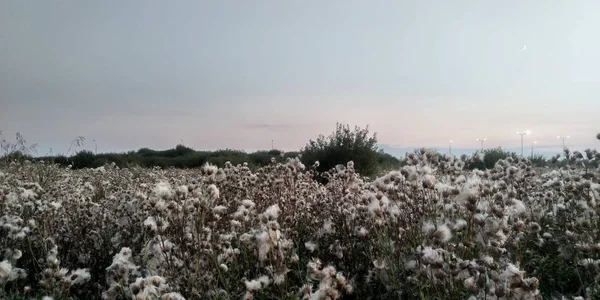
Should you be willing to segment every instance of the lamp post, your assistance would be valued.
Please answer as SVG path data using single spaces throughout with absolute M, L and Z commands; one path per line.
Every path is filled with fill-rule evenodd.
M 451 156 L 452 152 L 451 153 L 452 149 L 451 146 L 453 142 L 451 139 L 449 142 L 449 153 Z
M 488 138 L 482 138 L 484 139 L 477 138 L 476 140 L 481 142 L 481 151 L 483 151 L 483 145 L 484 141 L 488 140 L 486 139 Z
M 524 131 L 526 132 L 517 132 L 517 134 L 521 136 L 521 156 L 523 156 L 523 136 L 529 134 L 529 131 Z
M 93 139 L 93 141 L 95 145 L 95 153 L 93 154 L 97 154 L 97 143 L 95 139 Z
M 556 138 L 561 139 L 562 139 L 562 143 L 563 149 L 567 148 L 565 146 L 565 139 L 569 139 L 571 137 L 569 136 L 559 136 Z
M 537 141 L 534 141 L 532 145 L 531 154 L 531 158 L 533 158 L 534 154 L 534 147 L 537 143 Z

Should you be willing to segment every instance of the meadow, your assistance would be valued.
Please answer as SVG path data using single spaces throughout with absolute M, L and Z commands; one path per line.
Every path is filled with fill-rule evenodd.
M 560 299 L 600 299 L 600 169 L 588 167 L 590 161 L 600 162 L 600 152 L 590 151 L 584 155 L 572 155 L 561 167 L 536 169 L 528 159 L 510 157 L 498 161 L 492 169 L 467 169 L 468 165 L 483 159 L 482 155 L 455 157 L 423 149 L 407 156 L 405 165 L 371 180 L 357 173 L 352 161 L 325 172 L 318 171 L 318 164 L 304 165 L 298 157 L 276 159 L 255 171 L 244 164 L 206 165 L 194 169 L 119 167 L 113 163 L 96 168 L 71 169 L 41 161 L 5 162 L 0 168 L 0 296 L 4 299 L 118 299 Z M 315 178 L 326 178 L 326 184 Z

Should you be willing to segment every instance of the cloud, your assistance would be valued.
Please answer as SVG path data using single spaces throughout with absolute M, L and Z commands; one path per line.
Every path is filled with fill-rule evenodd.
M 247 123 L 249 124 L 244 124 L 241 126 L 245 129 L 254 130 L 265 130 L 272 131 L 291 130 L 295 128 L 297 129 L 300 127 L 304 127 L 303 125 L 295 124 L 281 124 L 255 123 Z

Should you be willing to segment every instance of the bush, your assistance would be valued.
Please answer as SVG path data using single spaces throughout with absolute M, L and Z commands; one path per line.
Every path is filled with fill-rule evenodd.
M 376 145 L 377 143 L 376 134 L 370 137 L 368 127 L 364 129 L 357 127 L 352 132 L 348 125 L 343 125 L 337 122 L 335 131 L 328 137 L 321 135 L 316 140 L 310 140 L 308 144 L 301 150 L 302 154 L 302 161 L 304 164 L 311 165 L 318 161 L 319 165 L 317 169 L 320 173 L 333 169 L 339 164 L 345 164 L 350 161 L 353 161 L 355 170 L 363 176 L 370 176 L 375 175 L 378 170 L 379 153 Z
M 546 159 L 543 155 L 539 155 L 539 154 L 537 155 L 532 155 L 534 156 L 530 157 L 530 161 L 531 161 L 533 166 L 536 167 L 546 167 L 548 163 Z
M 89 168 L 94 168 L 99 166 L 95 166 L 95 162 L 98 162 L 95 155 L 90 151 L 84 150 L 79 152 L 75 155 L 71 157 L 71 163 L 74 169 Z
M 337 125 L 337 130 L 328 138 L 321 136 L 315 141 L 310 141 L 303 151 L 285 152 L 275 149 L 250 153 L 238 150 L 228 149 L 213 151 L 198 151 L 180 144 L 171 149 L 161 150 L 155 150 L 147 148 L 121 153 L 94 153 L 88 150 L 79 151 L 72 155 L 49 156 L 39 157 L 35 159 L 64 166 L 72 165 L 74 169 L 93 168 L 112 163 L 119 167 L 129 167 L 133 166 L 166 168 L 170 167 L 181 168 L 197 168 L 207 163 L 222 167 L 228 162 L 234 165 L 247 163 L 248 167 L 253 170 L 271 164 L 273 159 L 277 162 L 283 162 L 288 159 L 302 156 L 305 164 L 311 165 L 318 160 L 320 164 L 318 171 L 323 172 L 332 169 L 338 164 L 345 164 L 349 161 L 355 162 L 355 168 L 361 175 L 372 176 L 387 170 L 399 168 L 402 164 L 397 158 L 378 150 L 376 146 L 377 140 L 375 135 L 371 136 L 368 129 L 355 128 L 352 132 L 348 126 Z M 26 142 L 21 135 L 17 135 L 17 142 L 13 143 L 4 140 L 0 143 L 5 152 L 4 159 L 30 159 L 29 152 L 34 150 L 33 146 L 27 146 Z M 67 154 L 76 148 L 83 148 L 83 137 L 78 137 L 72 141 Z
M 402 161 L 395 157 L 387 153 L 383 152 L 383 150 L 379 149 L 377 153 L 378 154 L 377 161 L 378 159 L 379 172 L 384 172 L 397 169 L 405 165 L 405 161 Z
M 483 160 L 475 159 L 469 161 L 467 165 L 468 169 L 481 169 L 479 170 L 489 169 L 493 168 L 498 161 L 502 159 L 507 159 L 505 158 L 511 157 L 515 159 L 519 157 L 516 153 L 503 150 L 499 147 L 498 148 L 484 149 L 486 150 L 476 152 L 474 157 L 477 157 L 480 153 L 483 154 Z

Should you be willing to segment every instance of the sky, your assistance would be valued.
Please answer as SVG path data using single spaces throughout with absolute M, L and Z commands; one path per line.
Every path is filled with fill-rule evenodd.
M 598 37 L 600 1 L 529 0 L 485 1 L 470 0 L 371 1 L 268 1 L 132 0 L 128 1 L 4 0 L 0 2 L 0 129 L 4 138 L 11 139 L 17 131 L 39 145 L 38 152 L 65 153 L 71 141 L 78 136 L 86 137 L 85 147 L 101 152 L 135 150 L 143 147 L 166 149 L 182 143 L 195 149 L 270 149 L 297 150 L 320 134 L 329 135 L 337 122 L 365 127 L 376 133 L 380 143 L 392 148 L 435 147 L 446 149 L 450 139 L 456 148 L 480 148 L 476 138 L 487 137 L 486 147 L 520 148 L 518 131 L 531 130 L 524 140 L 526 150 L 535 139 L 538 149 L 560 150 L 561 142 L 556 135 L 569 135 L 568 145 L 574 148 L 599 147 L 595 134 L 600 131 L 600 41 Z

